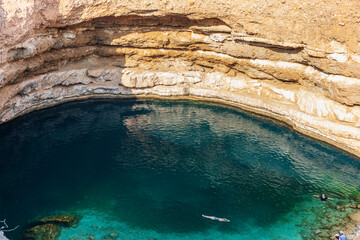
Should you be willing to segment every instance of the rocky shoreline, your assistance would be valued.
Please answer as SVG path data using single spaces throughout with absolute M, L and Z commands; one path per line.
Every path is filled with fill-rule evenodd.
M 356 207 L 360 204 L 359 196 L 353 200 L 336 200 L 323 203 L 324 207 L 314 206 L 307 211 L 315 213 L 315 220 L 307 221 L 307 213 L 301 212 L 295 213 L 303 217 L 301 225 L 308 229 L 301 233 L 304 239 L 324 240 L 329 239 L 335 239 L 334 236 L 338 231 L 343 231 L 349 237 L 351 232 L 359 225 L 360 219 L 360 208 Z M 62 228 L 78 228 L 82 216 L 70 214 L 64 213 L 66 214 L 53 215 L 41 218 L 30 224 L 30 227 L 24 231 L 22 240 L 56 240 L 60 238 Z M 115 231 L 114 231 L 106 235 L 104 239 L 118 239 L 120 235 Z M 84 233 L 87 237 L 88 235 L 89 240 L 95 239 L 91 232 Z M 94 225 L 91 227 L 95 229 L 98 227 Z M 309 223 L 313 227 L 309 228 Z M 107 231 L 111 229 L 109 225 Z M 77 238 L 71 238 L 71 240 L 75 240 Z

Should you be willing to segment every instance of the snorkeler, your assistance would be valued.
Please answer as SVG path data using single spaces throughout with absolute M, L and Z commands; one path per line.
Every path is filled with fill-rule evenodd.
M 225 218 L 220 218 L 212 216 L 207 216 L 202 214 L 202 217 L 207 218 L 209 219 L 218 221 L 223 222 L 229 222 L 231 221 Z
M 318 196 L 320 195 L 314 195 L 312 196 L 320 198 L 321 201 L 325 201 L 329 199 L 330 200 L 334 200 L 331 198 L 329 198 L 324 195 L 326 194 L 321 194 L 323 195 Z

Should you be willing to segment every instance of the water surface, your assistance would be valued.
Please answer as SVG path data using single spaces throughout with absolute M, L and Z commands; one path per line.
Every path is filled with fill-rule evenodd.
M 256 239 L 302 239 L 311 235 L 324 224 L 336 223 L 348 214 L 350 209 L 339 210 L 338 201 L 346 201 L 352 195 L 357 193 L 360 185 L 360 162 L 351 156 L 328 145 L 303 136 L 281 125 L 254 115 L 223 107 L 191 102 L 160 102 L 89 101 L 70 103 L 32 113 L 0 126 L 0 192 L 0 219 L 6 219 L 9 225 L 21 225 L 21 229 L 8 235 L 20 240 L 21 232 L 27 224 L 39 217 L 57 213 L 76 213 L 84 216 L 78 228 L 62 230 L 61 240 L 75 239 L 88 239 L 92 235 L 97 239 L 105 239 L 114 232 L 122 239 L 239 239 L 256 236 Z M 230 223 L 213 222 L 202 218 L 201 214 L 230 218 Z M 336 199 L 327 203 L 320 202 L 311 195 L 324 192 Z

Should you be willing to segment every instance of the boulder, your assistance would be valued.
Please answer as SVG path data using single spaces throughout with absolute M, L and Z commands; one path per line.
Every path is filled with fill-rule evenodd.
M 115 232 L 113 232 L 107 235 L 102 239 L 106 240 L 113 240 L 118 238 L 120 236 Z
M 23 240 L 56 240 L 59 238 L 61 231 L 60 227 L 59 227 L 54 224 L 41 224 L 26 230 L 25 231 L 23 235 Z
M 356 224 L 360 224 L 360 213 L 359 211 L 353 214 L 349 215 L 350 220 Z
M 50 223 L 65 227 L 77 227 L 80 219 L 80 217 L 76 215 L 66 214 L 61 214 L 59 215 L 55 215 L 44 217 L 39 219 L 38 222 L 43 224 Z

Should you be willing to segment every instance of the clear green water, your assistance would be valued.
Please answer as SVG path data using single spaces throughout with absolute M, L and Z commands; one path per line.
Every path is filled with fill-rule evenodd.
M 190 102 L 145 102 L 98 101 L 94 102 L 75 102 L 32 113 L 0 126 L 0 219 L 6 219 L 9 225 L 22 225 L 17 231 L 7 234 L 12 239 L 20 239 L 22 230 L 34 219 L 56 213 L 76 213 L 83 216 L 78 228 L 62 229 L 61 240 L 76 239 L 88 239 L 92 235 L 96 239 L 108 239 L 111 233 L 118 235 L 118 239 L 248 239 L 304 239 L 312 236 L 314 231 L 331 222 L 338 222 L 351 211 L 347 208 L 338 209 L 338 201 L 344 201 L 346 206 L 351 195 L 358 193 L 360 182 L 360 162 L 347 154 L 323 143 L 305 137 L 273 122 L 239 111 L 222 107 Z M 201 214 L 230 218 L 230 223 L 213 222 L 202 218 Z M 336 199 L 323 203 L 311 196 L 324 192 Z

